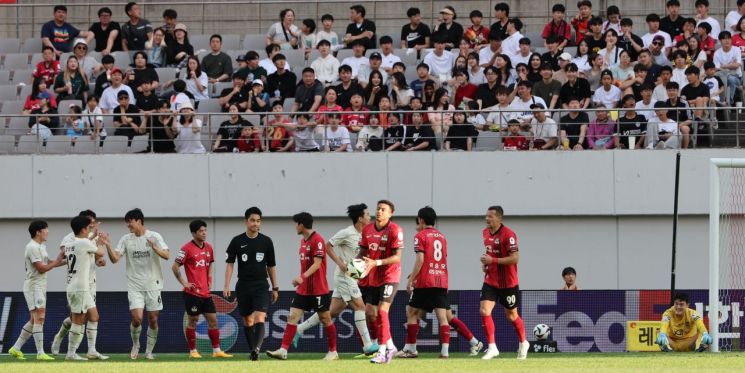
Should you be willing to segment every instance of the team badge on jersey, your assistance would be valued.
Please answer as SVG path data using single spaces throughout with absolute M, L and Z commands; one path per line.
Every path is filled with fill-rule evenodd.
M 243 262 L 247 262 L 248 257 L 247 254 L 242 254 L 241 259 Z
M 257 262 L 262 262 L 264 258 L 264 253 L 260 252 L 257 252 L 255 257 Z

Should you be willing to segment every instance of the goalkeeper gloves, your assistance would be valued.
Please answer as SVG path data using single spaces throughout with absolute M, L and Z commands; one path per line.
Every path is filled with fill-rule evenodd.
M 667 335 L 663 332 L 659 332 L 658 336 L 655 343 L 661 346 L 667 346 L 669 343 Z
M 711 345 L 713 341 L 713 340 L 709 333 L 708 332 L 704 332 L 702 337 L 701 344 L 704 345 Z

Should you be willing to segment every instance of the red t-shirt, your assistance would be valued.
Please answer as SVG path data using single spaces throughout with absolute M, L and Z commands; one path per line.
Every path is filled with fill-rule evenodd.
M 488 39 L 490 28 L 483 25 L 477 30 L 473 24 L 464 30 L 464 38 L 469 41 L 470 48 L 473 48 L 477 45 L 484 44 L 488 43 Z
M 593 17 L 588 17 L 587 19 L 581 20 L 576 19 L 572 18 L 571 25 L 574 27 L 576 36 L 575 43 L 578 45 L 584 38 L 589 29 L 589 20 Z
M 464 98 L 474 99 L 477 90 L 477 86 L 468 82 L 466 85 L 460 86 L 456 89 L 453 105 L 458 108 Z
M 547 39 L 549 35 L 556 35 L 560 43 L 564 40 L 569 40 L 571 37 L 571 30 L 570 26 L 566 21 L 562 20 L 559 24 L 555 24 L 552 20 L 547 23 L 544 27 L 543 31 L 541 35 L 543 39 Z
M 358 113 L 350 113 L 348 114 L 342 114 L 341 124 L 346 127 L 355 126 L 362 126 L 367 125 L 367 115 Z M 345 112 L 350 112 L 354 111 L 350 108 L 346 108 Z M 369 110 L 363 107 L 360 111 L 364 112 Z
M 34 78 L 43 77 L 46 83 L 47 87 L 53 87 L 56 76 L 60 73 L 60 66 L 59 62 L 55 60 L 51 62 L 48 67 L 44 61 L 39 62 L 36 66 L 36 68 L 32 75 Z
M 261 150 L 260 140 L 257 134 L 252 134 L 249 138 L 242 135 L 239 138 L 236 143 L 237 149 L 238 147 L 239 152 L 253 152 L 257 150 Z
M 512 253 L 518 251 L 518 245 L 515 233 L 508 227 L 502 225 L 493 236 L 487 227 L 482 232 L 486 254 L 495 259 L 493 263 L 489 265 L 484 278 L 484 283 L 497 288 L 512 288 L 518 286 L 517 264 L 505 265 L 500 265 L 496 264 L 496 258 L 503 258 L 507 257 Z
M 701 50 L 705 52 L 706 53 L 707 59 L 709 62 L 713 62 L 713 56 L 716 50 L 716 41 L 710 36 L 700 42 Z
M 527 140 L 524 136 L 506 136 L 503 141 L 503 150 L 528 150 L 529 146 L 529 142 Z
M 363 228 L 361 236 L 360 248 L 368 252 L 367 256 L 374 260 L 381 260 L 393 256 L 396 251 L 404 248 L 403 239 L 403 230 L 395 223 L 391 221 L 381 229 L 378 230 L 374 222 L 369 224 Z M 400 283 L 401 268 L 400 263 L 395 263 L 378 267 L 374 267 L 365 278 L 361 279 L 357 284 L 361 287 L 378 287 L 388 283 Z
M 301 275 L 304 273 L 314 264 L 315 258 L 320 258 L 322 259 L 320 268 L 309 277 L 305 279 L 296 289 L 296 294 L 314 296 L 329 294 L 329 290 L 326 273 L 326 257 L 325 240 L 319 233 L 313 232 L 307 239 L 301 238 L 299 250 Z
M 745 39 L 741 36 L 742 35 L 738 33 L 732 36 L 732 42 L 733 46 L 739 48 L 741 51 L 741 53 L 745 53 Z
M 175 260 L 175 262 L 184 266 L 188 283 L 194 284 L 194 288 L 183 288 L 183 292 L 202 298 L 209 298 L 211 281 L 210 274 L 210 269 L 211 265 L 214 261 L 213 248 L 209 243 L 205 242 L 201 248 L 194 243 L 194 241 L 190 241 L 181 247 Z
M 434 228 L 427 228 L 417 233 L 414 239 L 414 247 L 415 253 L 424 253 L 424 261 L 422 267 L 417 276 L 415 283 L 415 288 L 448 288 L 447 249 L 447 242 L 445 236 L 438 230 Z

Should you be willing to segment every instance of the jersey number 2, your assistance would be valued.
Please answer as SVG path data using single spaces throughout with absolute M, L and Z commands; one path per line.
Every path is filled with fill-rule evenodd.
M 68 274 L 72 274 L 76 273 L 75 267 L 76 261 L 76 256 L 75 254 L 71 254 L 67 256 L 68 268 Z

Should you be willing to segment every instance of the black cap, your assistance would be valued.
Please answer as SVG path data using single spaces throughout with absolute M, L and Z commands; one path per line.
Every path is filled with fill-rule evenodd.
M 534 103 L 530 106 L 530 109 L 545 109 L 545 106 L 541 103 L 536 103 L 538 102 Z
M 369 59 L 378 59 L 382 60 L 382 56 L 379 52 L 375 52 L 370 55 Z

